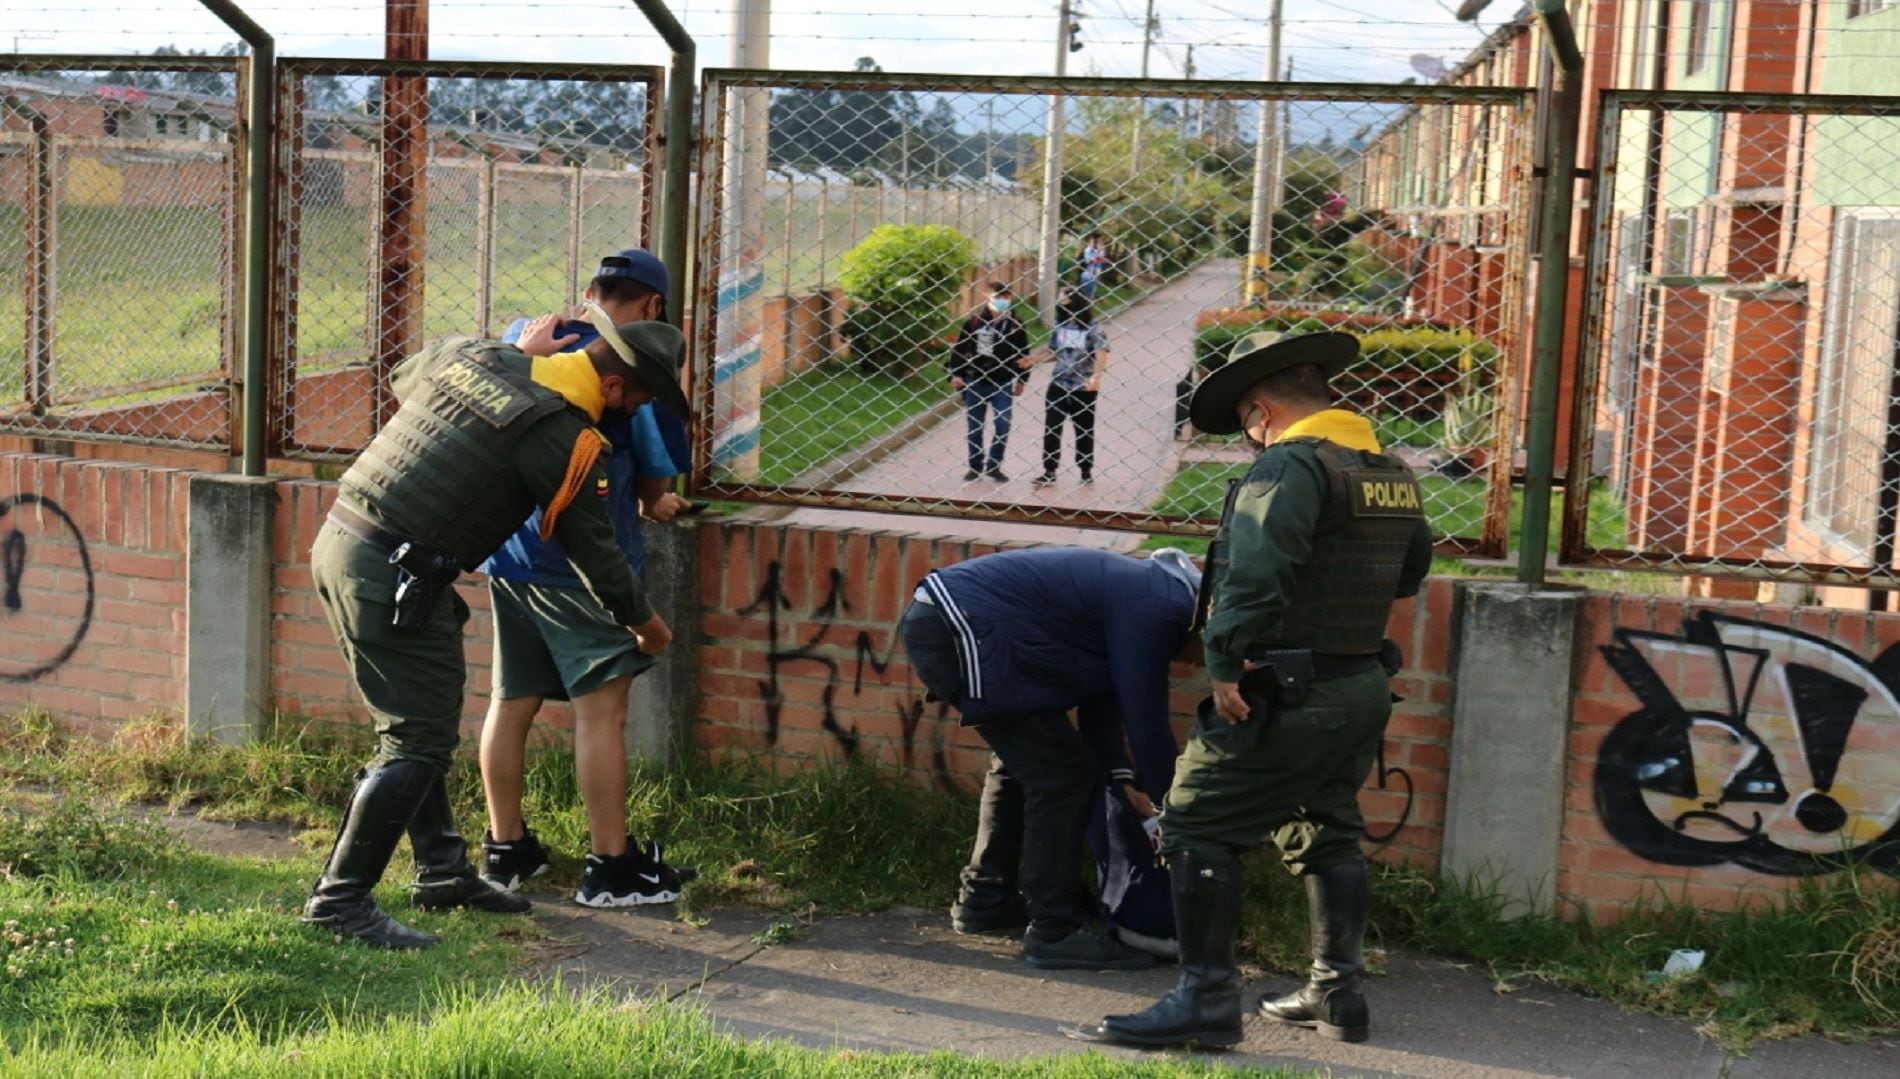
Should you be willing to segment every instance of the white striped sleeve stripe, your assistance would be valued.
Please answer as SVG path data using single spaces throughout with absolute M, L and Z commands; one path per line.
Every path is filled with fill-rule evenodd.
M 966 696 L 973 699 L 982 699 L 983 691 L 976 637 L 967 619 L 937 574 L 933 572 L 924 578 L 922 585 L 928 591 L 952 629 L 962 667 Z

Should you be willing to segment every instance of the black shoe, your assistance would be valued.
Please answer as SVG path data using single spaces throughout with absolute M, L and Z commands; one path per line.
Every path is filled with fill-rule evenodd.
M 1083 485 L 1091 485 L 1093 482 L 1093 478 L 1091 473 L 1085 471 L 1081 473 L 1080 480 Z
M 481 874 L 490 886 L 504 892 L 516 892 L 527 880 L 548 872 L 551 863 L 548 851 L 531 832 L 524 829 L 523 838 L 505 843 L 496 842 L 491 835 L 485 832 L 481 844 L 484 854 L 484 864 Z
M 426 948 L 438 942 L 436 937 L 401 925 L 376 906 L 371 891 L 381 877 L 396 846 L 432 785 L 440 781 L 437 769 L 416 761 L 394 760 L 360 773 L 332 850 L 304 908 L 302 922 L 377 947 L 396 949 Z
M 526 897 L 494 887 L 470 868 L 460 876 L 413 884 L 411 890 L 411 906 L 417 909 L 436 911 L 463 908 L 501 914 L 521 914 L 530 911 L 533 905 Z
M 1220 1047 L 1238 1044 L 1242 1039 L 1240 980 L 1234 954 L 1241 907 L 1241 873 L 1238 857 L 1225 847 L 1198 847 L 1172 854 L 1168 865 L 1175 912 L 1181 974 L 1175 988 L 1158 1002 L 1137 1014 L 1108 1016 L 1099 1024 L 1070 1035 L 1090 1040 L 1145 1046 L 1193 1045 Z
M 998 468 L 993 468 L 988 469 L 986 475 L 992 480 L 998 482 L 1008 482 L 1009 477 Z
M 982 473 L 974 469 L 966 471 L 963 478 L 965 482 L 972 482 L 981 478 Z
M 1308 984 L 1298 991 L 1275 999 L 1261 998 L 1256 1011 L 1265 1019 L 1311 1029 L 1332 1040 L 1363 1042 L 1369 1035 L 1369 1011 L 1361 987 L 1363 968 L 1362 944 L 1369 903 L 1369 885 L 1363 859 L 1327 867 L 1305 876 L 1314 960 Z
M 1021 893 L 1017 891 L 1002 901 L 987 903 L 973 903 L 966 899 L 952 905 L 950 912 L 952 927 L 958 934 L 990 934 L 1003 933 L 1014 935 L 1026 928 L 1029 922 L 1026 906 Z
M 1139 970 L 1154 966 L 1155 960 L 1153 956 L 1115 941 L 1098 925 L 1090 925 L 1076 930 L 1058 940 L 1045 940 L 1032 932 L 1024 936 L 1024 959 L 1031 967 L 1049 970 Z
M 1036 486 L 1046 486 L 1054 484 L 1057 480 L 1057 476 L 1052 473 L 1044 473 L 1031 481 Z
M 671 903 L 677 900 L 683 884 L 678 873 L 663 862 L 659 845 L 652 843 L 645 847 L 631 845 L 623 855 L 607 857 L 591 853 L 587 855 L 582 885 L 574 896 L 575 902 L 588 907 L 607 908 Z
M 398 922 L 369 900 L 350 903 L 326 902 L 314 896 L 306 904 L 301 922 L 331 932 L 341 937 L 351 937 L 367 945 L 393 950 L 414 950 L 427 948 L 439 943 L 439 938 L 431 934 L 412 929 Z

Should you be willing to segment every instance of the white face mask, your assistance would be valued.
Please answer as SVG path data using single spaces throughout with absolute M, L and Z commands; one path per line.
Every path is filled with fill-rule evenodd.
M 999 315 L 1006 314 L 1009 310 L 1011 306 L 1011 299 L 1002 297 L 996 297 L 989 300 L 989 305 L 994 312 Z

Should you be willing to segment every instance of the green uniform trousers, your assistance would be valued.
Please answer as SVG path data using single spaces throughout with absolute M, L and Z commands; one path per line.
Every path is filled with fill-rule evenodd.
M 1217 844 L 1245 850 L 1271 837 L 1291 873 L 1308 873 L 1358 857 L 1364 825 L 1357 796 L 1374 762 L 1391 710 L 1388 677 L 1376 669 L 1314 684 L 1301 707 L 1282 710 L 1275 721 L 1262 729 L 1252 721 L 1232 726 L 1215 717 L 1220 729 L 1196 731 L 1181 757 L 1161 814 L 1161 848 L 1166 853 Z
M 328 621 L 374 721 L 379 743 L 371 767 L 397 759 L 416 760 L 445 770 L 458 743 L 466 679 L 463 627 L 469 615 L 466 605 L 452 588 L 443 588 L 423 625 L 409 631 L 392 625 L 397 570 L 382 551 L 326 521 L 311 549 L 311 573 Z

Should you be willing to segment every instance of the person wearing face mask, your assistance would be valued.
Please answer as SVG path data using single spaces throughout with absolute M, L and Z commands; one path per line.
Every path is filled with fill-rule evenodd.
M 966 414 L 967 461 L 966 482 L 985 477 L 999 481 L 1008 480 L 1001 468 L 1010 431 L 1013 399 L 1026 389 L 1029 343 L 1026 325 L 1012 313 L 1012 295 L 1006 284 L 991 282 L 989 302 L 965 321 L 954 344 L 948 365 L 952 388 L 961 394 Z M 985 447 L 987 415 L 994 414 L 994 429 Z
M 1057 322 L 1050 339 L 1050 354 L 1054 364 L 1045 403 L 1042 472 L 1035 482 L 1040 487 L 1056 482 L 1065 422 L 1072 423 L 1075 431 L 1075 458 L 1082 484 L 1093 483 L 1094 439 L 1097 400 L 1109 353 L 1106 333 L 1093 317 L 1090 300 L 1078 291 L 1065 292 L 1057 309 Z
M 678 898 L 683 873 L 666 863 L 658 840 L 631 841 L 625 824 L 627 766 L 623 740 L 632 680 L 656 663 L 585 589 L 557 538 L 541 539 L 538 510 L 486 562 L 494 633 L 491 703 L 482 728 L 480 760 L 490 825 L 482 840 L 484 878 L 495 888 L 510 892 L 550 867 L 550 854 L 528 827 L 521 808 L 526 744 L 539 707 L 548 698 L 573 702 L 575 768 L 589 822 L 589 848 L 575 901 L 585 906 L 612 907 L 667 903 Z M 623 423 L 602 423 L 612 452 L 605 461 L 607 506 L 621 552 L 637 575 L 645 568 L 642 520 L 669 521 L 688 503 L 667 488 L 678 471 L 662 436 L 661 421 L 673 419 L 650 401 Z M 664 320 L 669 278 L 662 262 L 646 250 L 631 249 L 604 258 L 584 296 L 617 323 Z M 599 336 L 585 320 L 519 319 L 502 336 L 531 356 L 551 356 L 582 348 Z
M 1066 1033 L 1091 1040 L 1140 1045 L 1233 1045 L 1241 1040 L 1240 978 L 1234 955 L 1241 905 L 1240 854 L 1271 836 L 1286 867 L 1305 881 L 1314 950 L 1309 984 L 1295 993 L 1257 1003 L 1260 1016 L 1352 1042 L 1367 1037 L 1368 1013 L 1360 987 L 1369 891 L 1357 794 L 1374 760 L 1391 708 L 1388 677 L 1398 666 L 1396 647 L 1382 637 L 1396 598 L 1414 596 L 1429 569 L 1433 545 L 1418 482 L 1405 463 L 1383 454 L 1367 419 L 1333 406 L 1329 381 L 1358 357 L 1358 341 L 1348 334 L 1256 334 L 1238 341 L 1227 363 L 1202 380 L 1191 401 L 1193 426 L 1212 435 L 1243 432 L 1262 450 L 1244 476 L 1232 482 L 1203 577 L 1197 615 L 1211 690 L 1161 809 L 1161 847 L 1173 890 L 1181 973 L 1176 989 L 1150 1008 Z
M 534 358 L 498 341 L 458 338 L 439 343 L 398 363 L 390 382 L 399 407 L 338 483 L 338 496 L 310 551 L 313 585 L 377 731 L 377 751 L 358 777 L 336 839 L 303 913 L 303 922 L 383 948 L 423 948 L 437 938 L 401 925 L 376 905 L 372 893 L 403 833 L 409 834 L 419 873 L 410 901 L 421 909 L 468 907 L 511 914 L 529 910 L 528 900 L 490 887 L 466 861 L 467 844 L 454 828 L 443 778 L 458 740 L 466 677 L 462 632 L 469 608 L 451 586 L 457 575 L 475 569 L 538 507 L 543 537 L 559 537 L 587 590 L 646 653 L 661 652 L 672 633 L 648 603 L 641 585 L 617 546 L 606 500 L 602 424 L 623 423 L 639 405 L 654 399 L 683 416 L 687 405 L 679 381 L 685 346 L 678 329 L 656 322 L 615 323 L 596 306 L 588 314 L 600 337 L 581 352 Z

